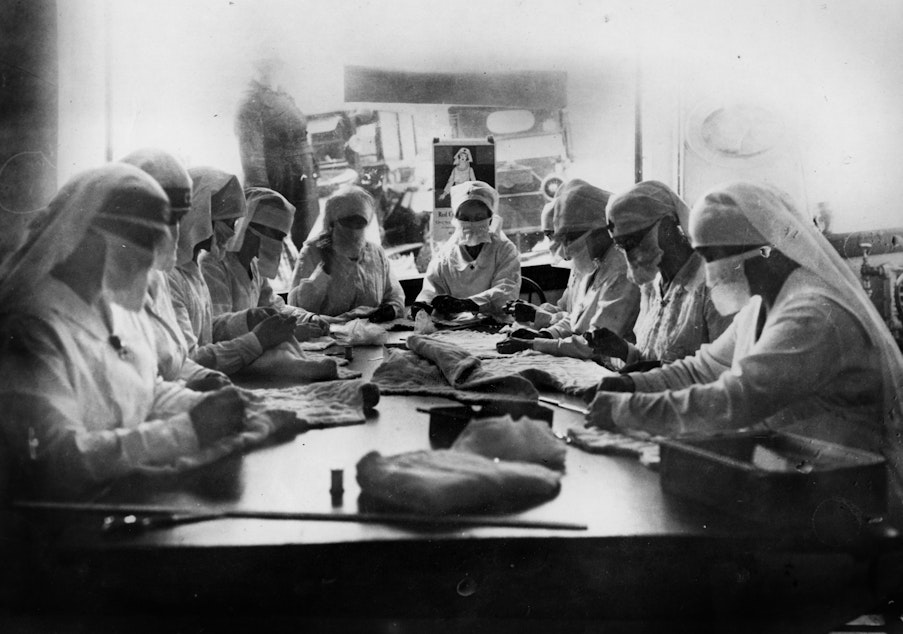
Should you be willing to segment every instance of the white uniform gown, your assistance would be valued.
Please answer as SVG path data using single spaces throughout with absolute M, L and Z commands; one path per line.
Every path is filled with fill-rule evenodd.
M 211 374 L 211 370 L 202 366 L 191 358 L 188 343 L 180 327 L 173 305 L 170 287 L 166 274 L 153 269 L 150 276 L 148 293 L 143 314 L 154 337 L 154 343 L 157 353 L 158 371 L 162 379 L 169 381 L 189 381 L 202 378 L 207 375 Z
M 505 237 L 493 232 L 476 259 L 472 259 L 463 246 L 453 243 L 446 243 L 430 263 L 424 278 L 423 287 L 415 301 L 429 302 L 438 295 L 448 295 L 461 299 L 469 299 L 475 302 L 482 312 L 504 317 L 503 308 L 506 303 L 517 298 L 520 292 L 521 274 L 518 252 L 514 244 Z
M 833 299 L 835 292 L 811 272 L 798 268 L 788 277 L 767 316 L 759 337 L 755 334 L 762 307 L 761 297 L 754 296 L 734 319 L 724 334 L 711 344 L 703 345 L 698 354 L 645 373 L 630 373 L 637 390 L 636 394 L 600 392 L 597 398 L 608 399 L 613 419 L 617 424 L 670 435 L 686 432 L 715 432 L 747 427 L 757 423 L 876 452 L 881 447 L 883 434 L 882 413 L 882 377 L 879 354 L 856 319 Z
M 89 485 L 121 476 L 144 466 L 162 465 L 198 450 L 198 442 L 188 412 L 204 395 L 158 379 L 156 356 L 148 342 L 153 338 L 138 315 L 113 305 L 108 308 L 110 327 L 102 316 L 101 308 L 89 306 L 67 286 L 51 277 L 35 291 L 28 315 L 17 315 L 6 325 L 15 342 L 13 350 L 0 361 L 0 408 L 5 412 L 3 430 L 20 466 L 28 471 L 41 496 L 72 495 Z
M 661 273 L 652 282 L 641 287 L 640 312 L 635 324 L 636 344 L 630 344 L 626 364 L 647 360 L 659 360 L 663 363 L 669 363 L 697 353 L 702 344 L 710 343 L 719 337 L 731 323 L 733 316 L 723 317 L 712 304 L 706 282 L 703 256 L 694 252 L 681 268 L 663 294 L 661 288 Z
M 640 289 L 626 277 L 627 265 L 625 259 L 615 248 L 610 248 L 590 272 L 584 275 L 574 275 L 571 279 L 573 286 L 568 289 L 570 296 L 570 311 L 563 319 L 545 329 L 553 335 L 553 340 L 538 338 L 533 341 L 533 349 L 544 353 L 586 359 L 593 357 L 593 351 L 581 337 L 576 339 L 571 335 L 581 335 L 594 329 L 608 328 L 623 338 L 632 332 L 640 307 Z
M 246 331 L 246 316 L 241 312 L 254 307 L 271 307 L 297 316 L 299 323 L 311 320 L 313 314 L 301 308 L 287 306 L 285 302 L 272 288 L 266 278 L 261 277 L 256 258 L 252 259 L 250 266 L 250 275 L 239 259 L 238 253 L 226 251 L 220 259 L 208 252 L 203 252 L 199 258 L 199 266 L 210 293 L 214 320 L 214 340 L 222 339 L 217 333 L 217 324 L 226 321 L 225 329 L 229 333 L 240 333 Z
M 391 269 L 388 259 L 380 246 L 367 241 L 357 261 L 337 253 L 333 255 L 329 274 L 325 273 L 320 265 L 323 261 L 323 253 L 317 246 L 308 244 L 302 248 L 293 274 L 292 289 L 288 296 L 289 304 L 303 308 L 311 312 L 335 317 L 339 317 L 359 307 L 370 307 L 375 308 L 381 304 L 391 305 L 395 310 L 395 316 L 400 317 L 404 310 L 404 294 L 400 284 Z
M 248 331 L 245 313 L 226 313 L 215 319 L 212 310 L 212 302 L 209 289 L 196 263 L 190 262 L 174 269 L 169 275 L 173 306 L 178 324 L 187 342 L 190 356 L 201 365 L 229 374 L 233 373 L 254 361 L 264 352 L 257 337 Z

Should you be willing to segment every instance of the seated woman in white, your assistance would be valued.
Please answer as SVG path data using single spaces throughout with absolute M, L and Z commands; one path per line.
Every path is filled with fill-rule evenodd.
M 734 316 L 721 315 L 715 308 L 705 282 L 704 258 L 693 249 L 685 233 L 690 212 L 685 203 L 666 184 L 656 181 L 643 181 L 609 201 L 607 216 L 615 246 L 621 251 L 628 265 L 628 275 L 641 289 L 640 313 L 635 326 L 636 344 L 628 343 L 620 334 L 610 331 L 592 332 L 593 347 L 604 355 L 620 359 L 628 365 L 623 371 L 653 367 L 694 354 L 702 344 L 712 342 L 726 330 Z
M 289 303 L 338 322 L 363 317 L 376 322 L 390 321 L 404 315 L 404 294 L 400 284 L 391 270 L 388 259 L 381 246 L 367 240 L 366 229 L 374 221 L 375 201 L 369 193 L 357 186 L 350 186 L 340 190 L 328 199 L 325 206 L 322 233 L 309 239 L 301 250 L 293 275 L 292 288 L 288 296 Z
M 725 315 L 739 311 L 725 333 L 693 355 L 655 370 L 604 379 L 587 416 L 591 425 L 643 430 L 654 434 L 673 435 L 695 432 L 716 432 L 759 425 L 786 430 L 841 444 L 883 453 L 887 457 L 898 502 L 903 491 L 903 447 L 899 433 L 903 428 L 903 358 L 887 328 L 853 273 L 809 220 L 802 217 L 785 194 L 767 186 L 736 182 L 710 190 L 691 211 L 689 233 L 694 246 L 706 260 L 706 276 L 716 308 Z
M 206 391 L 230 385 L 230 381 L 226 375 L 216 370 L 202 366 L 192 359 L 190 346 L 180 326 L 173 302 L 168 276 L 175 269 L 181 225 L 191 206 L 192 181 L 188 172 L 174 156 L 161 150 L 150 148 L 144 148 L 128 154 L 121 161 L 138 167 L 155 179 L 165 191 L 170 202 L 170 221 L 167 227 L 167 237 L 149 276 L 147 300 L 142 314 L 154 336 L 153 344 L 157 351 L 158 369 L 161 378 L 168 381 L 179 381 L 192 390 Z
M 427 304 L 440 314 L 447 315 L 470 311 L 488 314 L 505 320 L 504 309 L 507 302 L 517 299 L 520 292 L 521 278 L 520 264 L 517 249 L 511 241 L 501 233 L 490 229 L 492 216 L 498 212 L 498 194 L 491 186 L 481 181 L 472 181 L 453 187 L 451 192 L 456 228 L 453 234 L 434 256 L 427 269 L 421 290 L 416 299 L 416 306 Z
M 606 225 L 606 209 L 610 193 L 577 178 L 565 184 L 557 193 L 553 205 L 553 244 L 560 244 L 560 254 L 573 265 L 567 293 L 569 312 L 555 323 L 539 330 L 537 336 L 530 341 L 521 337 L 528 331 L 515 330 L 512 337 L 498 345 L 499 352 L 510 353 L 525 349 L 531 349 L 553 355 L 589 359 L 597 356 L 583 335 L 596 329 L 606 329 L 622 338 L 631 336 L 640 305 L 640 289 L 628 279 L 626 262 L 614 246 Z M 513 306 L 514 318 L 521 322 L 525 317 L 534 322 L 541 313 L 516 302 Z
M 241 429 L 244 415 L 243 396 L 232 386 L 205 395 L 158 379 L 156 354 L 148 342 L 151 338 L 138 314 L 143 308 L 150 269 L 157 249 L 163 244 L 171 210 L 165 192 L 149 175 L 134 166 L 116 163 L 78 175 L 64 186 L 33 225 L 24 245 L 1 265 L 0 305 L 3 309 L 0 361 L 0 406 L 5 414 L 1 432 L 14 457 L 17 482 L 34 494 L 46 497 L 82 495 L 92 486 L 146 467 L 167 465 Z
M 200 254 L 207 249 L 213 249 L 214 229 L 220 234 L 219 239 L 227 241 L 234 234 L 232 224 L 247 213 L 246 200 L 235 176 L 212 168 L 192 168 L 193 184 L 191 208 L 181 222 L 175 269 L 170 272 L 168 280 L 172 293 L 172 302 L 178 326 L 187 344 L 190 357 L 203 366 L 231 375 L 257 360 L 264 352 L 290 339 L 300 326 L 292 330 L 290 322 L 284 323 L 275 308 L 254 308 L 220 314 L 214 319 L 210 291 L 197 263 Z

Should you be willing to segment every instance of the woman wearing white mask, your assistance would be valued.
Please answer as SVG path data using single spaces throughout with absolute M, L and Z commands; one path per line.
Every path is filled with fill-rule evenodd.
M 574 179 L 565 184 L 556 195 L 553 205 L 553 241 L 561 245 L 559 253 L 572 264 L 572 275 L 568 290 L 570 302 L 568 314 L 555 324 L 540 330 L 536 338 L 531 341 L 520 339 L 516 330 L 512 338 L 498 345 L 499 351 L 506 353 L 528 348 L 545 353 L 587 359 L 594 357 L 594 352 L 581 335 L 593 329 L 606 328 L 624 338 L 631 333 L 639 310 L 639 289 L 628 280 L 625 262 L 613 246 L 606 227 L 605 210 L 610 193 L 578 179 Z
M 324 211 L 323 231 L 308 241 L 302 249 L 293 274 L 292 289 L 288 295 L 289 304 L 342 321 L 363 317 L 375 322 L 386 322 L 402 316 L 404 308 L 404 294 L 400 284 L 391 270 L 388 259 L 381 246 L 367 240 L 366 232 L 374 217 L 375 202 L 371 195 L 359 186 L 349 186 L 338 191 L 327 200 Z
M 225 252 L 218 258 L 215 250 L 200 255 L 199 264 L 210 293 L 215 324 L 214 338 L 219 341 L 217 330 L 226 322 L 226 331 L 235 336 L 274 316 L 279 316 L 283 332 L 290 338 L 293 334 L 303 339 L 322 334 L 324 325 L 313 315 L 307 311 L 287 306 L 282 298 L 274 292 L 267 279 L 276 276 L 282 253 L 282 241 L 289 234 L 295 209 L 280 193 L 259 186 L 246 189 L 247 213 L 235 223 L 234 234 L 225 245 Z M 302 335 L 298 325 L 311 326 Z M 214 243 L 218 236 L 214 233 Z
M 226 246 L 234 236 L 237 221 L 247 215 L 247 202 L 242 188 L 237 176 L 212 167 L 201 167 L 189 168 L 193 184 L 193 201 L 207 206 L 212 224 L 212 236 L 208 244 L 203 245 L 202 249 L 218 260 L 222 260 L 227 253 Z M 180 246 L 179 265 L 185 264 L 192 256 L 192 247 L 184 248 Z M 196 228 L 195 232 L 207 230 L 202 228 Z
M 491 229 L 492 216 L 497 212 L 498 194 L 490 185 L 481 181 L 470 181 L 451 188 L 452 206 L 457 228 L 430 263 L 425 275 L 422 289 L 415 302 L 415 311 L 426 305 L 445 315 L 470 311 L 490 314 L 505 320 L 504 309 L 507 302 L 517 299 L 520 291 L 521 275 L 518 252 L 513 243 L 501 233 Z
M 189 354 L 199 365 L 228 374 L 237 372 L 260 357 L 264 351 L 290 340 L 292 333 L 274 309 L 253 308 L 242 311 L 223 313 L 214 318 L 210 292 L 198 265 L 199 254 L 207 247 L 212 248 L 214 226 L 219 227 L 219 239 L 228 241 L 234 234 L 233 225 L 237 219 L 244 216 L 247 210 L 245 196 L 233 175 L 211 168 L 193 168 L 191 208 L 180 224 L 180 234 L 177 252 L 177 266 L 168 276 L 174 311 L 179 328 L 187 344 Z
M 155 262 L 149 277 L 147 298 L 143 314 L 146 318 L 154 335 L 154 345 L 157 351 L 159 375 L 166 381 L 181 380 L 188 388 L 199 391 L 206 391 L 226 386 L 231 383 L 225 374 L 198 364 L 190 357 L 190 346 L 180 326 L 174 307 L 168 276 L 175 268 L 180 237 L 180 225 L 191 207 L 192 181 L 187 171 L 176 158 L 164 151 L 151 148 L 144 148 L 131 153 L 120 161 L 138 167 L 153 177 L 164 189 L 170 202 L 171 214 L 166 241 L 158 251 L 160 257 Z
M 657 181 L 645 181 L 635 185 L 626 192 L 611 199 L 607 213 L 610 229 L 615 245 L 627 261 L 629 278 L 641 287 L 640 313 L 635 325 L 636 343 L 632 345 L 612 330 L 591 332 L 592 346 L 603 355 L 623 360 L 627 365 L 627 370 L 653 367 L 694 354 L 702 344 L 714 341 L 730 324 L 733 315 L 724 316 L 716 310 L 705 283 L 704 257 L 694 251 L 683 230 L 689 217 L 689 208 L 667 185 Z
M 566 287 L 561 295 L 555 303 L 546 302 L 540 305 L 535 305 L 520 299 L 515 300 L 506 304 L 505 311 L 514 316 L 515 321 L 530 324 L 536 329 L 545 328 L 558 322 L 570 313 L 572 289 L 576 272 L 571 268 Z M 554 201 L 550 201 L 543 208 L 540 218 L 540 224 L 549 252 L 552 265 L 556 266 L 564 259 L 561 254 L 562 247 L 555 235 L 553 220 L 554 210 Z
M 639 429 L 655 434 L 674 435 L 695 432 L 716 432 L 762 424 L 850 446 L 884 452 L 892 469 L 898 496 L 903 490 L 903 446 L 899 432 L 903 429 L 903 358 L 888 330 L 854 274 L 814 226 L 797 211 L 787 195 L 768 186 L 734 183 L 710 190 L 691 210 L 689 233 L 694 246 L 706 260 L 706 276 L 715 305 L 724 315 L 739 311 L 723 335 L 691 357 L 645 373 L 634 373 L 604 380 L 587 416 L 590 425 Z
M 143 309 L 149 271 L 162 244 L 171 212 L 165 192 L 150 176 L 136 167 L 117 162 L 76 176 L 60 190 L 33 226 L 24 245 L 0 266 L 0 305 L 3 309 L 0 361 L 0 404 L 6 416 L 2 430 L 16 462 L 16 472 L 33 493 L 45 496 L 78 496 L 89 487 L 141 468 L 171 464 L 181 456 L 191 454 L 242 427 L 245 407 L 238 389 L 228 387 L 206 395 L 158 379 L 156 358 L 145 323 L 136 314 Z

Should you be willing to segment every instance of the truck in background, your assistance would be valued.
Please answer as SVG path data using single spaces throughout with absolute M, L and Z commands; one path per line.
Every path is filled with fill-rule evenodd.
M 319 197 L 326 198 L 344 184 L 361 184 L 369 188 L 388 187 L 403 187 L 414 180 L 414 162 L 418 149 L 414 119 L 412 114 L 392 111 L 361 109 L 308 114 L 308 132 L 317 165 Z
M 526 252 L 543 239 L 540 219 L 542 208 L 549 202 L 566 179 L 566 172 L 571 160 L 566 113 L 565 109 L 518 109 L 482 106 L 453 106 L 448 109 L 453 138 L 472 138 L 492 136 L 496 147 L 496 186 L 500 195 L 500 214 L 504 220 L 503 229 L 522 254 Z
M 418 136 L 413 113 L 390 110 L 359 109 L 333 111 L 308 115 L 308 132 L 315 159 L 318 181 L 318 195 L 323 200 L 344 185 L 359 184 L 375 197 L 382 241 L 388 252 L 417 249 L 422 244 L 429 217 L 425 209 L 415 209 L 414 194 L 423 188 L 417 173 Z

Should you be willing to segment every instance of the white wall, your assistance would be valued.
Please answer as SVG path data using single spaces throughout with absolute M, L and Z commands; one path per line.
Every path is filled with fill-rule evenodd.
M 440 2 L 436 0 L 154 0 L 114 0 L 108 6 L 111 31 L 113 106 L 112 141 L 114 158 L 145 144 L 167 148 L 192 165 L 208 164 L 239 171 L 238 154 L 232 127 L 235 105 L 251 72 L 252 58 L 278 54 L 290 64 L 284 83 L 304 111 L 315 112 L 342 106 L 342 66 L 354 64 L 409 70 L 566 70 L 575 164 L 571 173 L 614 191 L 629 186 L 633 179 L 633 132 L 636 58 L 642 59 L 645 175 L 677 185 L 680 119 L 696 99 L 750 93 L 779 111 L 796 135 L 802 171 L 797 180 L 809 208 L 826 201 L 834 211 L 836 231 L 903 225 L 896 203 L 903 193 L 903 181 L 898 175 L 903 153 L 897 141 L 903 134 L 903 3 L 892 0 L 810 2 L 806 0 L 721 2 L 700 0 L 664 1 L 511 0 Z M 61 0 L 60 171 L 62 177 L 102 160 L 104 146 L 103 44 L 104 4 L 101 0 Z

